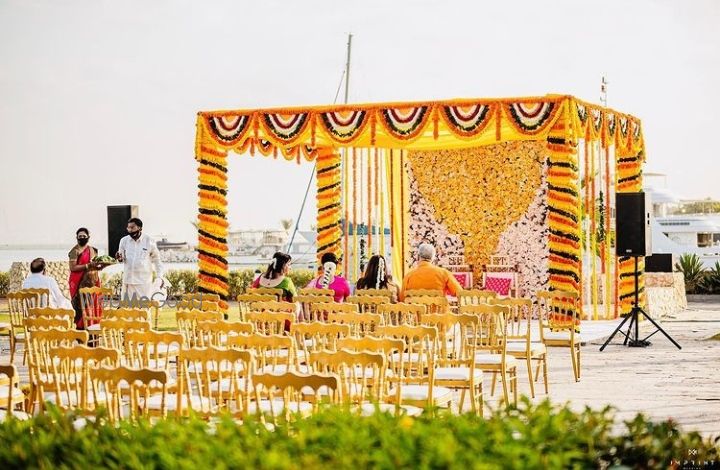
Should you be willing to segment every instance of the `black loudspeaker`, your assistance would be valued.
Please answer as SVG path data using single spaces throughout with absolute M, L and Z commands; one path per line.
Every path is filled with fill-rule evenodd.
M 113 257 L 118 250 L 120 240 L 127 235 L 127 224 L 129 219 L 135 217 L 139 217 L 139 211 L 138 206 L 124 205 L 118 206 L 107 206 L 108 247 L 108 254 Z
M 647 256 L 652 253 L 651 242 L 651 205 L 648 193 L 640 192 L 633 193 L 616 193 L 616 252 L 618 256 Z
M 645 257 L 645 272 L 662 272 L 669 273 L 673 271 L 673 261 L 672 254 L 659 253 L 655 253 L 650 256 Z

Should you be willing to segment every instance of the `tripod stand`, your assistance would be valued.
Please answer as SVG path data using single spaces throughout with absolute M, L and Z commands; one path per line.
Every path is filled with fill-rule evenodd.
M 681 349 L 680 345 L 666 332 L 640 307 L 639 302 L 638 279 L 639 278 L 638 269 L 638 256 L 634 256 L 635 260 L 635 283 L 634 302 L 630 314 L 626 316 L 606 341 L 600 348 L 601 352 L 609 344 L 618 332 L 625 337 L 623 344 L 632 347 L 646 347 L 651 344 L 649 338 L 659 331 L 672 343 L 679 349 Z M 641 340 L 639 336 L 639 314 L 641 314 L 655 326 L 656 330 L 646 337 Z M 623 325 L 629 321 L 627 332 L 622 331 Z

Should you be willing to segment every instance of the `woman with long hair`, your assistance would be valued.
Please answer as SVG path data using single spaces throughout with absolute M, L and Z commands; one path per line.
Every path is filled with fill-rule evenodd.
M 76 231 L 76 244 L 70 251 L 68 255 L 70 272 L 69 279 L 69 291 L 72 304 L 75 314 L 74 322 L 77 328 L 85 328 L 89 326 L 83 324 L 82 307 L 79 292 L 80 288 L 89 287 L 102 287 L 98 273 L 102 269 L 102 265 L 92 262 L 92 259 L 98 255 L 98 250 L 89 244 L 90 236 L 89 230 L 83 226 Z M 92 308 L 102 311 L 102 305 L 97 303 Z
M 276 252 L 274 255 L 265 272 L 252 283 L 253 288 L 263 287 L 270 288 L 278 288 L 283 290 L 282 300 L 292 302 L 297 293 L 295 286 L 292 280 L 288 275 L 290 268 L 291 255 L 280 252 Z
M 384 256 L 380 255 L 373 255 L 368 262 L 366 269 L 362 277 L 358 279 L 356 286 L 358 291 L 365 289 L 388 289 L 392 296 L 391 301 L 397 303 L 399 288 L 392 280 L 392 276 L 387 272 L 387 265 Z
M 321 258 L 322 270 L 317 278 L 313 279 L 306 287 L 311 288 L 333 289 L 334 293 L 334 298 L 335 302 L 343 302 L 347 297 L 351 295 L 350 286 L 347 280 L 343 277 L 335 274 L 339 263 L 337 256 L 333 253 L 329 252 L 323 254 Z

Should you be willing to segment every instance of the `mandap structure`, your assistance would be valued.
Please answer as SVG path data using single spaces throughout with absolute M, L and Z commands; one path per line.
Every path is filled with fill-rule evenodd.
M 612 318 L 630 311 L 634 289 L 634 260 L 614 255 L 614 194 L 642 190 L 642 167 L 645 157 L 640 119 L 564 95 L 533 97 L 323 106 L 199 112 L 195 152 L 199 167 L 199 284 L 202 291 L 216 293 L 228 300 L 227 232 L 227 161 L 229 152 L 279 158 L 298 162 L 314 162 L 317 179 L 317 255 L 330 250 L 342 257 L 344 274 L 353 282 L 371 254 L 385 254 L 396 281 L 402 279 L 420 242 L 427 241 L 437 246 L 439 262 L 462 258 L 471 268 L 477 284 L 491 256 L 503 256 L 517 267 L 519 295 L 531 296 L 540 289 L 558 289 L 582 294 L 585 318 Z

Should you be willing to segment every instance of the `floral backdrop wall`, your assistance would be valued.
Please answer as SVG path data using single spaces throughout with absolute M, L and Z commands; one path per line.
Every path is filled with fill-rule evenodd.
M 406 168 L 410 183 L 410 219 L 409 230 L 410 248 L 413 259 L 419 243 L 426 241 L 434 244 L 438 250 L 438 260 L 441 265 L 451 256 L 463 255 L 467 264 L 472 265 L 476 284 L 481 283 L 483 267 L 489 262 L 491 255 L 507 255 L 512 264 L 517 264 L 520 275 L 520 295 L 531 294 L 547 285 L 548 275 L 547 212 L 546 153 L 544 141 L 503 142 L 495 145 L 458 150 L 409 151 Z

